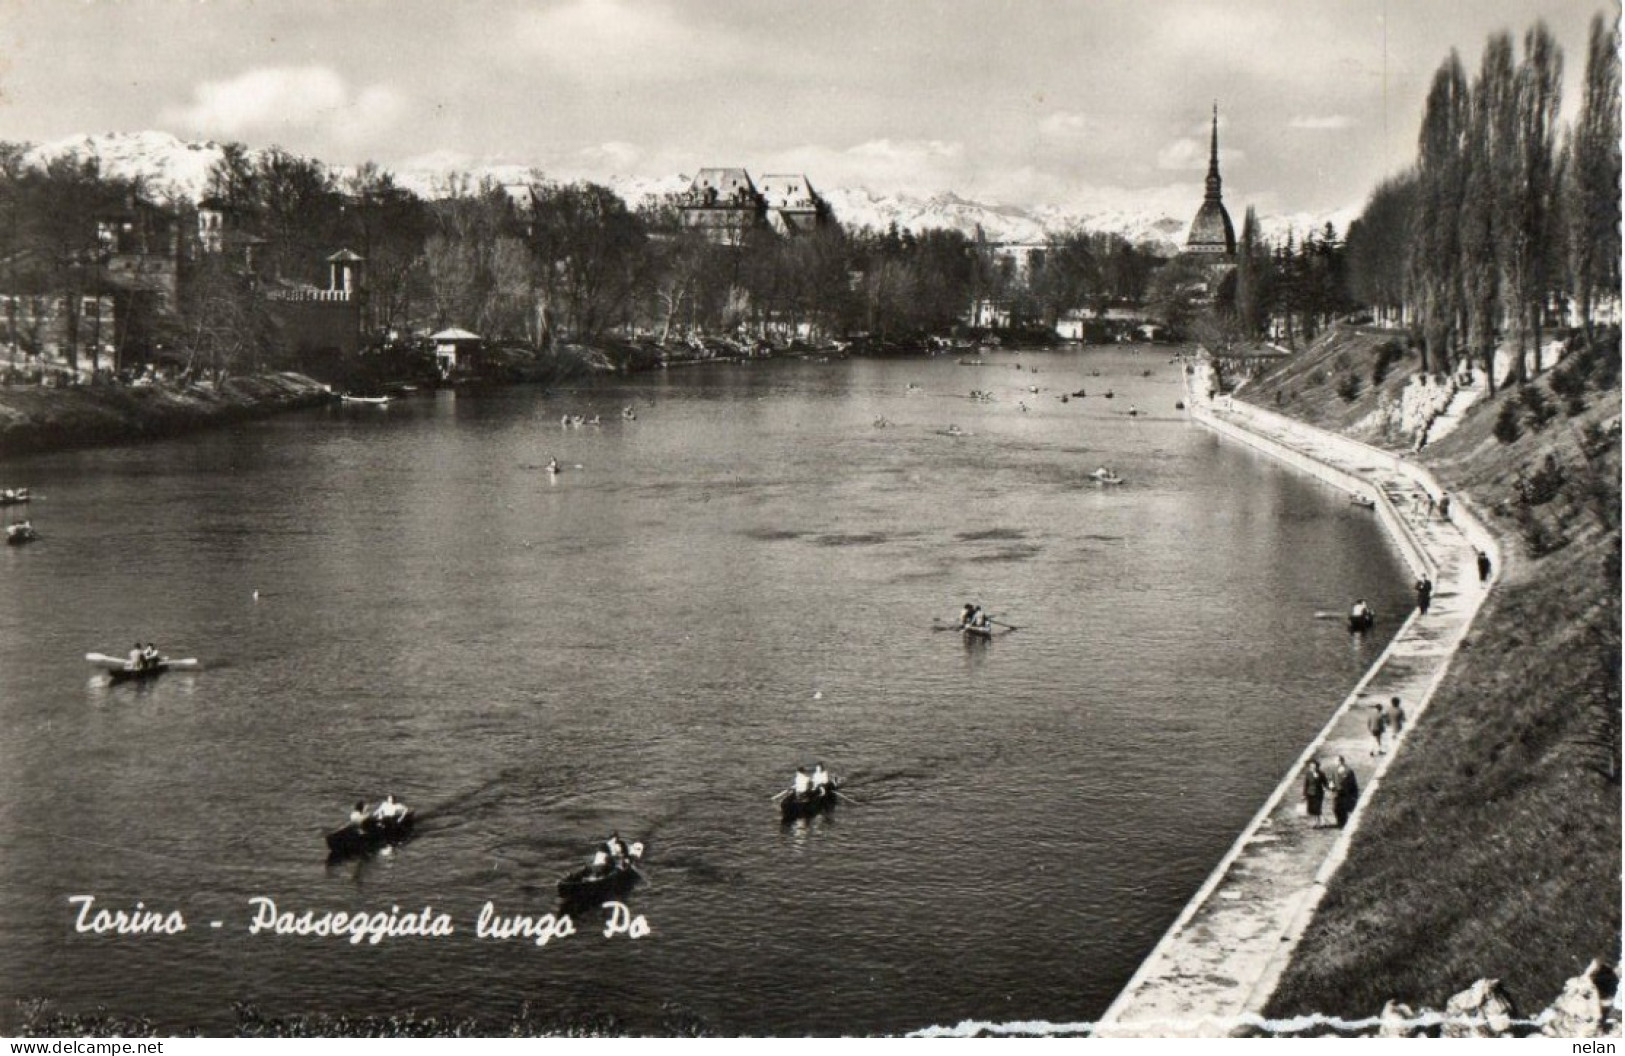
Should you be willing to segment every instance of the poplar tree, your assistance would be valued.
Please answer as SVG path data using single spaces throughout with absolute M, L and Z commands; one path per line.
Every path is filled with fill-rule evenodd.
M 1454 50 L 1437 71 L 1430 90 L 1419 139 L 1417 220 L 1408 269 L 1413 299 L 1423 334 L 1421 371 L 1445 366 L 1461 310 L 1463 285 L 1460 268 L 1459 212 L 1463 195 L 1464 147 L 1471 122 L 1468 80 Z
M 1466 145 L 1465 179 L 1460 214 L 1460 266 L 1463 278 L 1469 352 L 1482 360 L 1492 396 L 1496 389 L 1495 360 L 1499 325 L 1506 313 L 1502 293 L 1501 265 L 1508 236 L 1507 223 L 1511 201 L 1511 149 L 1514 139 L 1512 124 L 1515 76 L 1512 40 L 1507 33 L 1499 33 L 1489 39 L 1472 90 L 1472 117 Z
M 1514 115 L 1515 142 L 1510 189 L 1515 206 L 1506 243 L 1506 268 L 1517 333 L 1517 378 L 1520 383 L 1530 380 L 1526 351 L 1532 339 L 1538 361 L 1543 313 L 1550 287 L 1549 276 L 1554 242 L 1558 178 L 1557 123 L 1561 100 L 1562 55 L 1544 22 L 1539 22 L 1524 37 L 1524 59 L 1517 72 Z
M 1621 234 L 1621 78 L 1618 19 L 1611 26 L 1600 13 L 1591 22 L 1583 100 L 1570 140 L 1566 169 L 1568 193 L 1567 212 L 1569 267 L 1573 292 L 1579 303 L 1581 319 L 1589 341 L 1594 338 L 1594 315 L 1598 293 L 1618 295 L 1620 284 Z

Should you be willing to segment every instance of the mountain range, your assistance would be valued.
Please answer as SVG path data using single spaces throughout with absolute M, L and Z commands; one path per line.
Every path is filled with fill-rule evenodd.
M 812 173 L 818 192 L 830 203 L 836 217 L 848 227 L 898 228 L 917 232 L 933 228 L 947 228 L 1001 242 L 1034 243 L 1077 230 L 1117 234 L 1136 244 L 1170 255 L 1182 246 L 1191 218 L 1153 209 L 1069 210 L 1050 205 L 992 204 L 964 199 L 952 193 L 922 196 L 852 187 L 821 187 Z M 35 164 L 57 157 L 98 158 L 105 175 L 143 178 L 161 196 L 194 202 L 203 195 L 210 169 L 222 154 L 222 146 L 214 141 L 186 142 L 162 130 L 75 136 L 30 147 L 24 159 Z M 599 180 L 633 206 L 649 199 L 686 190 L 691 179 L 684 174 L 661 177 L 613 176 Z M 1303 213 L 1259 216 L 1266 239 L 1282 240 L 1290 230 L 1300 234 L 1331 222 L 1340 234 L 1360 210 L 1355 206 L 1325 215 Z M 430 199 L 442 194 L 453 170 L 414 168 L 394 171 L 397 182 Z M 522 165 L 487 165 L 468 171 L 474 178 L 490 177 L 506 184 L 534 179 L 536 170 Z M 336 177 L 348 176 L 352 170 L 329 165 Z M 1200 202 L 1192 201 L 1191 216 Z

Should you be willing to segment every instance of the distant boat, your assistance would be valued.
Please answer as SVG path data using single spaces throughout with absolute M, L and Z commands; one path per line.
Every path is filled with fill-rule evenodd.
M 365 396 L 355 396 L 346 394 L 340 396 L 341 402 L 346 403 L 378 405 L 387 405 L 390 401 L 390 397 L 386 396 L 367 397 Z

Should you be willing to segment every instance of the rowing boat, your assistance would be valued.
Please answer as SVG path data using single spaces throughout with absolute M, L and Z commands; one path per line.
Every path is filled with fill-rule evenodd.
M 105 670 L 112 682 L 149 679 L 172 670 L 197 670 L 200 665 L 196 658 L 176 659 L 161 658 L 154 663 L 145 665 L 133 665 L 125 658 L 93 652 L 85 655 L 87 661 Z
M 385 846 L 400 843 L 411 837 L 415 826 L 416 814 L 409 807 L 402 815 L 381 819 L 370 815 L 360 824 L 348 824 L 327 834 L 326 839 L 330 860 L 337 860 L 373 851 Z
M 390 397 L 386 396 L 370 397 L 346 395 L 340 395 L 341 402 L 346 403 L 381 405 L 387 405 L 390 401 Z
M 30 525 L 21 524 L 7 526 L 6 543 L 10 545 L 20 545 L 40 539 L 39 532 Z
M 619 900 L 631 891 L 640 880 L 640 875 L 633 865 L 627 863 L 602 871 L 589 866 L 576 870 L 560 880 L 557 886 L 558 894 L 562 902 L 571 907 L 593 908 L 608 901 Z
M 826 785 L 815 787 L 804 793 L 791 792 L 781 800 L 781 813 L 783 821 L 788 823 L 801 818 L 811 817 L 834 807 L 837 801 L 838 783 L 832 781 Z

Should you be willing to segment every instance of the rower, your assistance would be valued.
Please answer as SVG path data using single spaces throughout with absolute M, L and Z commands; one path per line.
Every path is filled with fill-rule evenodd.
M 811 775 L 811 785 L 814 790 L 821 790 L 826 788 L 830 783 L 830 776 L 821 762 L 816 763 Z
M 597 876 L 601 876 L 608 871 L 609 865 L 609 855 L 607 851 L 604 847 L 600 847 L 595 853 L 591 865 L 593 875 Z
M 556 458 L 551 458 L 547 466 L 548 472 L 557 474 L 559 472 L 560 466 Z
M 611 835 L 604 845 L 604 850 L 607 854 L 618 866 L 624 863 L 627 855 L 626 845 L 620 839 L 617 831 L 612 831 Z
M 1358 599 L 1351 610 L 1350 617 L 1352 621 L 1363 622 L 1371 618 L 1371 610 L 1364 599 Z
M 378 821 L 389 821 L 402 812 L 393 795 L 389 794 L 378 806 L 372 814 Z
M 141 666 L 147 668 L 156 667 L 160 661 L 161 657 L 154 644 L 149 642 L 143 649 L 141 659 Z
M 143 665 L 143 650 L 141 645 L 138 641 L 134 645 L 129 655 L 128 665 L 128 669 L 133 670 L 139 670 Z
M 977 606 L 972 603 L 966 603 L 963 610 L 959 621 L 961 628 L 967 627 L 973 624 L 980 610 Z
M 811 779 L 805 767 L 798 767 L 795 775 L 793 788 L 794 792 L 798 797 L 806 795 L 810 789 Z
M 357 801 L 354 806 L 350 814 L 349 821 L 350 825 L 358 828 L 364 825 L 367 819 L 368 814 L 365 801 Z

